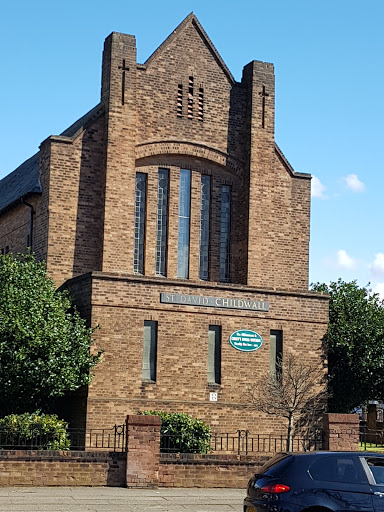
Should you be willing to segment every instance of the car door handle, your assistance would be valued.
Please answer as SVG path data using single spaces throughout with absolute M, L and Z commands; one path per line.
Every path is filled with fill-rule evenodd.
M 374 492 L 374 496 L 375 495 L 382 497 L 384 496 L 384 492 Z

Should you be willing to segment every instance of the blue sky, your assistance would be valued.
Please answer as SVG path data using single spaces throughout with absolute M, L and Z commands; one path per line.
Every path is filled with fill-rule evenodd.
M 64 2 L 15 0 L 2 5 L 0 21 L 1 70 L 0 91 L 0 179 L 37 151 L 41 141 L 52 134 L 58 134 L 99 102 L 100 90 L 101 56 L 104 39 L 112 30 L 136 35 L 139 62 L 143 62 L 190 12 L 194 11 L 235 78 L 240 81 L 243 66 L 254 59 L 274 62 L 276 78 L 276 140 L 295 170 L 313 174 L 311 224 L 310 281 L 327 282 L 341 277 L 345 280 L 357 279 L 361 286 L 368 283 L 384 297 L 384 241 L 382 237 L 384 168 L 381 150 L 384 139 L 384 64 L 384 2 L 380 0 L 357 1 L 353 0 L 299 0 L 177 1 L 170 0 L 137 2 L 117 0 L 68 0 Z

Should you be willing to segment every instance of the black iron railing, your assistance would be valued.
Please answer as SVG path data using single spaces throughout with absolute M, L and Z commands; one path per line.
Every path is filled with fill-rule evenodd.
M 269 453 L 284 452 L 288 450 L 286 435 L 262 434 L 253 434 L 246 430 L 239 430 L 234 433 L 212 433 L 206 441 L 200 441 L 200 447 L 198 439 L 189 438 L 189 447 L 185 445 L 185 441 L 181 437 L 170 434 L 161 434 L 161 452 L 166 453 L 176 453 L 180 452 L 197 453 L 224 453 L 242 455 L 247 455 L 257 453 Z M 323 433 L 320 429 L 305 435 L 298 435 L 293 437 L 292 444 L 292 451 L 313 451 L 323 449 Z
M 70 428 L 48 432 L 44 432 L 36 428 L 29 431 L 7 430 L 0 430 L 0 449 L 7 450 L 21 449 L 38 450 L 106 450 L 118 452 L 126 451 L 126 430 L 125 425 L 116 425 L 109 429 L 95 429 L 79 430 Z
M 362 449 L 367 450 L 367 448 L 384 448 L 384 429 L 369 429 L 365 426 L 360 426 L 359 438 L 360 444 Z

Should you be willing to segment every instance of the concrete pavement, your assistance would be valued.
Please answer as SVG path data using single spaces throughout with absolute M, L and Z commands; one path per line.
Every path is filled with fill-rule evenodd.
M 144 489 L 131 489 L 108 487 L 0 487 L 0 512 L 124 512 L 145 512 L 149 511 L 162 512 L 242 512 L 242 501 L 245 495 L 245 489 L 181 489 L 177 488 L 148 490 Z

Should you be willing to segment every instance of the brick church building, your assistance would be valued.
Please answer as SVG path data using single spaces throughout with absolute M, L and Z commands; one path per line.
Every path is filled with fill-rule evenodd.
M 187 412 L 208 421 L 216 431 L 233 432 L 239 429 L 264 432 L 278 431 L 280 421 L 249 408 L 246 387 L 275 368 L 277 357 L 292 350 L 303 362 L 321 362 L 321 340 L 327 328 L 329 297 L 307 291 L 310 227 L 310 175 L 295 172 L 274 140 L 274 69 L 272 64 L 253 60 L 244 67 L 241 82 L 236 81 L 192 12 L 142 65 L 136 62 L 135 36 L 113 32 L 105 41 L 102 68 L 101 102 L 60 135 L 52 135 L 42 142 L 38 152 L 0 182 L 0 252 L 25 252 L 30 246 L 38 259 L 46 261 L 48 272 L 58 286 L 69 287 L 78 306 L 91 325 L 101 327 L 95 333 L 95 347 L 105 351 L 91 386 L 72 398 L 72 426 L 106 427 L 123 422 L 126 414 L 149 409 Z

